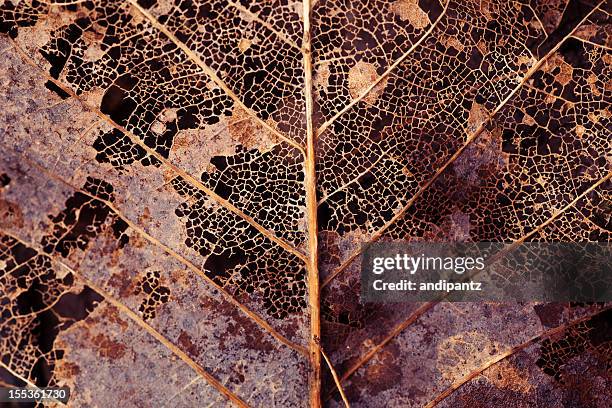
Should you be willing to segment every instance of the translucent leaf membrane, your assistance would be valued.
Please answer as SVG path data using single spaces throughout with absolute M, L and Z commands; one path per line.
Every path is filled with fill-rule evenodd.
M 318 106 L 315 118 L 317 122 L 323 122 L 331 117 L 355 98 L 423 36 L 442 12 L 443 5 L 436 0 L 420 2 L 416 0 L 381 1 L 338 1 L 322 0 L 315 2 L 312 15 L 313 25 L 313 36 L 312 40 L 315 86 L 315 100 Z
M 74 99 L 62 100 L 46 90 L 42 83 L 34 81 L 36 70 L 21 63 L 15 53 L 7 52 L 5 60 L 11 65 L 9 72 L 19 73 L 22 78 L 31 75 L 34 80 L 15 82 L 5 96 L 7 109 L 3 111 L 3 123 L 15 123 L 6 129 L 2 143 L 10 154 L 4 157 L 5 165 L 10 169 L 11 157 L 19 157 L 19 162 L 24 162 L 37 174 L 44 172 L 44 177 L 57 179 L 58 183 L 66 183 L 73 188 L 84 190 L 92 177 L 112 186 L 113 194 L 103 198 L 121 213 L 121 217 L 137 226 L 167 252 L 173 252 L 245 303 L 266 318 L 285 335 L 301 343 L 304 333 L 294 328 L 303 326 L 305 317 L 305 283 L 303 266 L 300 260 L 263 236 L 245 221 L 197 192 L 185 188 L 178 175 L 168 168 L 136 164 L 120 171 L 95 159 L 100 155 L 93 147 L 100 133 L 104 133 L 110 128 Z M 26 215 L 21 209 L 22 219 L 38 215 L 36 208 L 53 215 L 59 223 L 64 219 L 42 190 Z M 31 121 L 27 123 L 11 119 L 28 110 Z M 10 202 L 17 205 L 25 199 L 17 196 Z M 89 200 L 84 196 L 74 205 L 81 205 Z M 84 191 L 90 195 L 99 196 L 97 190 Z M 7 176 L 13 178 L 16 170 L 8 171 Z M 80 248 L 88 246 L 88 242 L 80 242 Z M 36 141 L 32 144 L 31 134 L 36 134 Z M 34 225 L 27 235 L 39 229 Z M 58 246 L 57 238 L 48 244 Z M 231 259 L 231 267 L 222 263 Z M 63 231 L 58 229 L 57 236 L 61 238 Z M 41 237 L 32 237 L 32 241 L 39 241 Z
M 597 311 L 605 305 L 587 305 L 558 303 L 490 304 L 482 305 L 467 303 L 441 303 L 422 315 L 361 366 L 345 383 L 345 389 L 355 406 L 379 407 L 388 404 L 424 406 L 446 391 L 454 383 L 465 380 L 466 384 L 438 406 L 472 406 L 477 392 L 485 405 L 508 403 L 520 397 L 532 405 L 539 401 L 538 390 L 547 389 L 546 395 L 555 395 L 568 401 L 579 401 L 587 405 L 609 400 L 610 394 L 600 381 L 606 382 L 605 368 L 609 361 L 609 349 L 612 345 L 609 327 L 609 311 L 579 337 L 554 335 L 554 341 L 546 346 L 531 346 L 527 349 L 514 352 L 515 356 L 499 363 L 469 381 L 465 377 L 541 333 Z M 606 205 L 609 199 L 611 185 L 608 181 L 592 191 L 529 240 L 578 242 L 583 241 L 608 242 L 612 230 Z M 407 320 L 420 305 L 404 306 L 392 305 L 383 309 L 366 306 L 352 317 L 362 315 L 366 319 L 346 341 L 337 345 L 341 358 L 336 361 L 336 367 L 340 372 L 349 367 L 393 330 L 401 318 Z M 594 393 L 574 395 L 575 387 L 590 387 Z M 339 404 L 339 397 L 335 396 L 330 405 Z M 347 297 L 342 292 L 336 298 Z M 331 325 L 337 333 L 343 332 Z M 335 343 L 327 341 L 330 347 Z M 341 352 L 345 348 L 352 351 Z
M 218 75 L 248 108 L 252 109 L 262 120 L 270 120 L 272 124 L 297 139 L 303 139 L 304 110 L 302 56 L 299 46 L 290 43 L 295 35 L 292 31 L 301 27 L 296 12 L 286 5 L 273 12 L 280 2 L 264 2 L 258 5 L 245 3 L 241 8 L 231 1 L 179 1 L 159 0 L 155 2 L 144 2 L 151 14 L 180 41 L 184 44 Z M 279 37 L 278 32 L 290 30 L 290 38 Z M 279 27 L 279 20 L 287 16 L 289 20 Z M 263 11 L 262 15 L 257 15 L 258 11 Z
M 3 368 L 1 373 L 3 381 L 18 386 L 25 385 L 16 375 L 38 386 L 70 386 L 73 391 L 70 402 L 79 405 L 87 404 L 86 390 L 113 390 L 113 392 L 98 391 L 95 396 L 100 403 L 109 404 L 120 395 L 125 406 L 137 406 L 143 395 L 155 396 L 161 400 L 168 397 L 164 392 L 177 393 L 192 380 L 189 369 L 182 361 L 171 358 L 171 353 L 117 310 L 104 302 L 102 296 L 80 282 L 74 275 L 58 265 L 47 255 L 38 253 L 33 249 L 0 232 L 0 276 L 3 290 L 2 315 L 2 348 L 14 350 L 9 354 L 3 355 L 2 364 L 9 369 Z M 223 401 L 223 397 L 212 387 L 202 381 L 191 386 L 190 401 Z M 125 380 L 117 382 L 116 370 L 121 370 Z M 147 372 L 146 381 L 142 381 L 142 372 Z
M 347 383 L 346 390 L 354 405 L 371 407 L 398 406 L 425 407 L 453 385 L 469 379 L 465 378 L 484 370 L 439 405 L 447 407 L 498 406 L 524 401 L 526 406 L 555 405 L 561 401 L 591 405 L 598 401 L 609 401 L 610 394 L 606 387 L 606 366 L 609 362 L 610 341 L 608 323 L 610 311 L 602 311 L 602 306 L 573 306 L 557 304 L 510 304 L 444 303 L 424 315 L 418 325 L 404 332 L 355 373 Z M 531 340 L 550 330 L 568 325 L 568 330 L 557 332 L 550 340 L 547 336 L 529 347 Z M 576 392 L 582 386 L 591 388 L 592 393 Z M 505 356 L 511 356 L 493 364 L 497 360 Z M 587 319 L 573 326 L 572 322 Z M 547 315 L 550 326 L 544 324 Z M 557 380 L 554 374 L 561 374 Z
M 53 9 L 35 2 L 38 15 L 27 11 L 30 3 L 22 2 L 16 7 L 22 13 L 30 13 L 31 19 L 24 22 L 3 8 L 6 29 L 39 65 L 93 107 L 122 127 L 152 150 L 184 170 L 276 235 L 300 246 L 305 236 L 300 231 L 304 203 L 302 159 L 298 150 L 288 144 L 279 144 L 278 136 L 265 128 L 253 114 L 238 104 L 208 76 L 198 64 L 127 2 L 104 2 L 86 3 L 61 8 L 62 14 L 53 13 Z M 135 163 L 160 166 L 160 162 L 118 128 L 100 131 L 93 145 L 97 152 L 96 160 L 122 170 Z M 219 52 L 220 44 L 213 42 L 202 53 Z M 47 86 L 65 97 L 65 92 L 51 81 Z M 203 39 L 194 39 L 201 45 L 208 43 Z M 235 7 L 226 6 L 228 10 L 240 13 Z M 19 31 L 18 26 L 36 26 Z M 219 163 L 227 163 L 224 169 L 219 169 Z M 272 97 L 262 96 L 262 100 L 270 101 Z M 260 94 L 252 85 L 252 92 Z M 246 164 L 244 150 L 248 151 Z M 227 51 L 222 54 L 230 57 Z
M 604 404 L 611 397 L 606 384 L 612 344 L 609 327 L 610 311 L 602 311 L 610 305 L 586 305 L 558 303 L 495 304 L 443 303 L 421 316 L 417 323 L 403 331 L 352 376 L 346 384 L 346 389 L 356 406 L 379 407 L 388 404 L 423 406 L 450 391 L 438 406 L 451 407 L 472 407 L 478 394 L 478 402 L 487 406 L 507 404 L 519 398 L 529 406 L 540 404 L 551 406 Z M 609 210 L 605 210 L 612 187 L 608 181 L 590 192 L 574 206 L 545 227 L 531 239 L 553 241 L 608 241 L 610 234 Z M 565 325 L 569 327 L 550 336 L 536 337 Z M 578 324 L 571 323 L 592 314 L 596 315 Z M 585 388 L 593 391 L 587 394 L 576 391 Z M 458 383 L 463 385 L 457 390 L 451 389 Z M 348 360 L 341 363 L 347 365 L 354 361 Z
M 1 85 L 0 140 L 0 381 L 11 384 L 70 385 L 75 406 L 111 406 L 119 397 L 125 406 L 162 405 L 183 406 L 226 405 L 228 392 L 252 406 L 306 406 L 307 387 L 316 395 L 317 357 L 308 365 L 305 346 L 323 347 L 337 370 L 353 407 L 414 406 L 534 405 L 609 406 L 609 314 L 602 305 L 550 304 L 360 304 L 359 299 L 359 245 L 374 240 L 478 241 L 608 241 L 610 236 L 610 96 L 609 7 L 604 3 L 586 18 L 596 5 L 591 0 L 476 0 L 312 1 L 309 21 L 304 18 L 310 2 L 275 0 L 210 1 L 154 0 L 52 2 L 5 0 L 0 7 Z M 319 238 L 318 267 L 325 283 L 321 302 L 322 338 L 309 318 L 304 248 L 309 227 L 305 197 L 315 179 L 305 177 L 303 165 L 316 162 Z M 328 406 L 342 404 L 328 375 L 323 388 Z M 316 146 L 306 146 L 307 120 L 314 122 Z M 314 112 L 307 118 L 305 94 L 312 87 Z M 303 71 L 309 59 L 304 50 L 312 50 L 312 72 Z M 314 147 L 317 157 L 302 154 Z
M 478 2 L 450 2 L 445 13 L 430 35 L 403 60 L 375 89 L 345 112 L 319 136 L 319 191 L 321 198 L 319 209 L 320 229 L 335 232 L 341 236 L 371 234 L 391 219 L 414 194 L 466 141 L 520 82 L 521 78 L 536 61 L 529 49 L 543 40 L 543 34 L 531 9 L 525 5 L 488 2 L 485 8 Z
M 100 406 L 113 406 L 119 398 L 124 407 L 141 406 L 149 401 L 154 400 L 178 406 L 189 406 L 207 404 L 222 405 L 228 403 L 223 395 L 201 378 L 196 377 L 188 365 L 174 356 L 170 351 L 116 308 L 105 303 L 101 303 L 88 318 L 60 333 L 56 342 L 65 351 L 64 358 L 60 360 L 55 374 L 62 384 L 70 386 L 72 391 L 70 401 L 75 406 L 88 406 L 94 399 Z
M 166 37 L 152 28 L 150 24 L 132 10 L 127 2 L 86 2 L 66 10 L 67 14 L 52 14 L 53 8 L 39 6 L 40 14 L 34 23 L 43 26 L 20 34 L 18 41 L 27 44 L 32 56 L 37 58 L 42 66 L 48 67 L 50 76 L 61 80 L 79 95 L 85 94 L 95 105 L 112 119 L 138 136 L 150 147 L 167 158 L 173 139 L 179 129 L 188 129 L 218 122 L 222 114 L 229 113 L 232 106 L 230 99 L 214 86 L 197 65 L 193 62 Z M 165 113 L 164 109 L 175 109 L 181 112 Z M 40 30 L 48 35 L 32 37 Z M 28 44 L 28 37 L 35 41 Z M 156 119 L 160 123 L 154 127 Z
M 606 181 L 591 192 L 592 187 L 609 174 L 609 136 L 611 128 L 609 110 L 610 91 L 606 85 L 610 80 L 609 50 L 575 39 L 568 39 L 491 119 L 480 134 L 402 214 L 388 229 L 382 230 L 382 240 L 469 241 L 512 241 L 520 239 L 537 230 L 528 240 L 608 241 L 610 229 L 608 204 L 610 183 Z M 335 335 L 323 338 L 328 348 L 338 350 L 333 359 L 340 367 L 349 365 L 381 341 L 416 310 L 419 305 L 359 305 L 359 257 L 324 289 L 323 305 L 326 331 Z M 352 246 L 335 244 L 332 249 L 328 268 L 333 271 L 353 250 Z M 543 224 L 563 210 L 563 215 L 541 230 Z
M 21 302 L 31 308 L 38 303 L 26 301 L 32 297 L 42 296 L 41 310 L 70 289 L 73 281 L 78 281 L 81 276 L 134 313 L 198 363 L 239 396 L 257 405 L 268 399 L 270 388 L 277 388 L 287 401 L 297 401 L 305 386 L 304 359 L 298 352 L 281 343 L 231 303 L 211 285 L 178 260 L 134 231 L 110 206 L 115 200 L 115 189 L 107 182 L 89 177 L 82 190 L 76 191 L 60 182 L 52 180 L 26 164 L 12 165 L 0 161 L 0 171 L 12 178 L 2 197 L 25 216 L 21 222 L 1 226 L 4 231 L 32 243 L 27 250 L 35 257 L 23 269 L 11 272 L 17 282 L 23 280 L 22 287 L 8 288 L 9 298 L 17 297 L 16 310 Z M 95 332 L 90 334 L 93 343 L 97 342 L 99 357 L 120 359 L 124 357 L 125 346 L 117 345 L 112 338 L 97 337 Z M 287 376 L 260 378 L 256 373 L 262 370 L 279 373 L 291 368 L 292 381 L 285 382 Z M 45 337 L 32 342 L 46 353 L 53 349 L 54 338 Z M 61 279 L 53 278 L 61 270 L 53 269 L 53 262 L 61 262 L 74 271 Z M 61 206 L 64 201 L 64 208 L 45 214 L 40 212 L 41 200 Z M 39 316 L 42 326 L 55 322 L 52 312 Z M 87 293 L 76 292 L 71 301 L 87 302 Z M 67 298 L 57 313 L 61 316 L 71 303 Z M 10 272 L 16 262 L 11 260 L 5 264 Z M 94 292 L 93 299 L 99 301 L 103 298 Z M 34 279 L 36 275 L 43 275 L 40 283 Z M 74 361 L 78 365 L 91 363 L 87 361 Z M 80 312 L 78 320 L 83 319 L 85 312 Z M 78 337 L 87 339 L 87 335 L 81 333 Z M 17 364 L 25 370 L 29 365 Z M 267 299 L 275 300 L 274 296 L 268 294 Z M 31 333 L 22 328 L 24 335 Z M 23 308 L 23 313 L 33 311 Z M 26 349 L 24 354 L 32 356 Z M 18 249 L 18 254 L 26 251 Z
M 0 239 L 0 260 L 1 264 L 0 275 L 2 279 L 2 344 L 3 350 L 14 349 L 14 353 L 3 356 L 3 364 L 23 377 L 42 386 L 56 384 L 55 380 L 45 376 L 48 366 L 52 370 L 63 355 L 52 347 L 59 330 L 56 326 L 69 326 L 87 315 L 93 309 L 95 301 L 100 301 L 101 297 L 89 289 L 74 287 L 74 276 L 66 273 L 56 273 L 49 257 L 42 255 L 8 236 L 1 234 Z M 61 300 L 76 297 L 82 299 L 82 308 L 75 315 L 69 313 L 61 314 Z
M 576 406 L 605 406 L 610 403 L 609 378 L 610 349 L 612 345 L 609 328 L 610 311 L 600 313 L 585 321 L 567 328 L 561 333 L 554 336 L 547 336 L 483 371 L 483 372 L 440 403 L 438 407 L 472 407 L 476 400 L 480 403 L 498 405 L 511 404 L 519 397 L 526 406 L 562 404 Z

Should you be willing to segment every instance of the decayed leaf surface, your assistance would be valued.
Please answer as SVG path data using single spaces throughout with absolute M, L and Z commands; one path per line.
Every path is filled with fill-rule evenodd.
M 352 406 L 609 406 L 612 402 L 610 360 L 612 333 L 609 305 L 505 303 L 362 304 L 359 300 L 359 254 L 368 243 L 378 240 L 471 241 L 609 241 L 611 229 L 611 12 L 609 2 L 538 0 L 253 1 L 103 0 L 74 1 L 4 0 L 0 10 L 2 92 L 0 122 L 0 380 L 4 385 L 71 386 L 73 406 L 158 406 L 338 406 L 345 403 L 336 389 L 341 387 Z M 323 347 L 338 375 L 334 382 L 319 354 Z

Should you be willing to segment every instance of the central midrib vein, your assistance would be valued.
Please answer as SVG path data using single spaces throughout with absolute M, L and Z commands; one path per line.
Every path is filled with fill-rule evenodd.
M 308 255 L 306 264 L 308 284 L 308 298 L 310 314 L 310 331 L 309 348 L 311 365 L 309 379 L 310 393 L 310 407 L 317 408 L 321 407 L 321 363 L 320 340 L 321 335 L 320 322 L 320 289 L 318 269 L 317 205 L 316 186 L 315 137 L 313 123 L 312 68 L 310 20 L 311 0 L 303 0 L 303 39 L 302 46 L 304 77 L 305 116 L 306 126 L 305 183 L 307 232 L 308 236 Z

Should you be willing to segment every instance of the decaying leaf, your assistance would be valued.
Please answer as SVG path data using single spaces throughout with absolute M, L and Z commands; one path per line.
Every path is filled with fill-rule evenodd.
M 158 406 L 331 406 L 392 407 L 442 406 L 455 407 L 606 407 L 612 405 L 612 318 L 608 304 L 482 303 L 369 304 L 360 302 L 360 254 L 374 241 L 609 241 L 612 228 L 611 167 L 612 26 L 610 2 L 582 0 L 273 0 L 251 1 L 201 0 L 0 0 L 0 103 L 0 386 L 70 386 L 70 406 L 129 407 Z

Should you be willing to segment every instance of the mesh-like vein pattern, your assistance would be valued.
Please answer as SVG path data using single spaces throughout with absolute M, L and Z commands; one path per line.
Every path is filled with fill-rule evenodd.
M 466 140 L 517 85 L 522 76 L 534 62 L 528 46 L 536 42 L 543 34 L 529 23 L 536 18 L 529 8 L 516 4 L 507 8 L 504 2 L 488 2 L 487 8 L 481 8 L 477 2 L 451 2 L 445 15 L 431 35 L 384 80 L 384 90 L 370 99 L 366 97 L 343 114 L 319 138 L 319 189 L 323 202 L 319 207 L 320 228 L 343 234 L 358 229 L 368 233 L 374 232 L 393 216 Z

